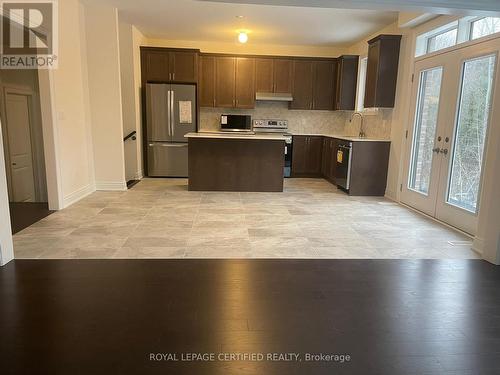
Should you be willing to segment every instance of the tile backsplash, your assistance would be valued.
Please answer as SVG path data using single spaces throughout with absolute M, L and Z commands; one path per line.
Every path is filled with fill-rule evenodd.
M 355 118 L 352 123 L 349 120 L 352 112 L 338 111 L 319 111 L 297 110 L 288 110 L 288 102 L 257 102 L 254 109 L 204 108 L 200 108 L 200 131 L 219 131 L 220 114 L 248 114 L 252 116 L 252 119 L 283 119 L 288 121 L 289 132 L 300 134 L 318 134 L 357 135 L 359 131 L 359 119 Z M 364 127 L 366 133 L 368 137 L 379 138 L 390 138 L 390 114 L 381 112 L 376 115 L 365 116 Z

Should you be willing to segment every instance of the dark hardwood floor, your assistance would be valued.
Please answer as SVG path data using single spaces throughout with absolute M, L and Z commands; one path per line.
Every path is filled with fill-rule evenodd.
M 385 374 L 419 375 L 432 374 L 500 374 L 500 269 L 483 261 L 398 260 L 192 260 L 17 260 L 0 269 L 0 374 L 232 374 L 285 374 Z M 182 353 L 234 353 L 299 353 L 300 362 L 247 361 L 222 361 L 206 362 L 180 361 Z M 305 362 L 306 353 L 336 353 L 350 356 L 350 362 Z M 177 353 L 178 361 L 150 361 L 150 353 Z
M 54 212 L 48 209 L 48 203 L 34 202 L 10 202 L 9 204 L 11 223 L 12 230 L 12 234 L 15 234 L 28 227 L 47 216 Z

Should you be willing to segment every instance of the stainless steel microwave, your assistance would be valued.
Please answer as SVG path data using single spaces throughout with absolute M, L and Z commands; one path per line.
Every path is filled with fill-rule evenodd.
M 234 115 L 222 114 L 220 121 L 220 131 L 241 132 L 252 132 L 252 121 L 250 115 Z

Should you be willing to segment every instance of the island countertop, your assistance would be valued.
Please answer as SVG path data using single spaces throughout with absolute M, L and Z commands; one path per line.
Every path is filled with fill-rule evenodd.
M 232 139 L 255 140 L 267 140 L 284 141 L 291 138 L 291 135 L 287 134 L 288 135 L 269 133 L 235 133 L 213 132 L 192 132 L 186 134 L 184 138 L 197 138 L 220 139 Z

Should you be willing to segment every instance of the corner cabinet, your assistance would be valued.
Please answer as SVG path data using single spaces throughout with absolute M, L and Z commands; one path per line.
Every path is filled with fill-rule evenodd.
M 143 79 L 148 82 L 166 82 L 189 83 L 198 83 L 198 64 L 199 50 L 159 48 L 151 47 L 141 47 L 141 66 Z
M 357 84 L 359 57 L 358 55 L 343 55 L 338 58 L 338 63 L 336 83 L 335 110 L 348 110 L 352 111 L 355 110 L 356 102 Z
M 364 103 L 364 108 L 371 108 L 375 107 L 390 108 L 394 107 L 398 69 L 401 35 L 390 35 L 382 34 L 368 41 L 369 46 L 368 55 L 366 81 Z

